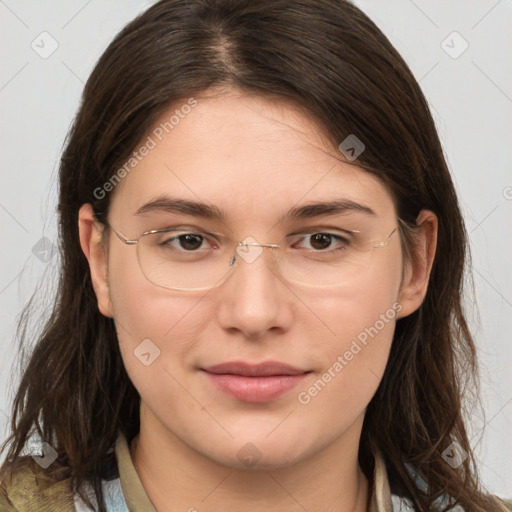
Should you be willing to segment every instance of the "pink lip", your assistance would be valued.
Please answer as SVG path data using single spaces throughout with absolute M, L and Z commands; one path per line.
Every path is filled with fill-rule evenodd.
M 212 366 L 202 369 L 217 388 L 230 395 L 242 401 L 259 403 L 269 401 L 280 396 L 297 385 L 309 372 L 286 364 L 272 361 L 254 365 L 239 361 L 235 361 Z

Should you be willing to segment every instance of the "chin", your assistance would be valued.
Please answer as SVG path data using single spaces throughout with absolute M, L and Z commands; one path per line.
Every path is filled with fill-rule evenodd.
M 215 453 L 204 454 L 217 463 L 228 467 L 253 471 L 263 471 L 280 469 L 289 467 L 300 462 L 307 457 L 310 451 L 314 451 L 313 443 L 309 446 L 300 446 L 300 442 L 304 439 L 296 440 L 291 437 L 286 435 L 280 438 L 276 436 L 272 441 L 264 436 L 254 436 L 252 441 L 250 435 L 245 435 L 229 441 L 229 445 L 220 453 L 217 449 Z

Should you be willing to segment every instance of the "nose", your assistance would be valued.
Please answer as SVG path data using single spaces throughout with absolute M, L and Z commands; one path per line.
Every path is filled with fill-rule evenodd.
M 293 314 L 292 308 L 293 300 L 293 294 L 281 277 L 272 263 L 272 248 L 275 244 L 258 244 L 253 240 L 243 245 L 239 245 L 234 256 L 230 263 L 234 266 L 231 276 L 219 287 L 220 300 L 218 312 L 220 325 L 226 330 L 242 332 L 247 338 L 258 339 L 264 336 L 270 330 L 287 331 L 291 326 Z

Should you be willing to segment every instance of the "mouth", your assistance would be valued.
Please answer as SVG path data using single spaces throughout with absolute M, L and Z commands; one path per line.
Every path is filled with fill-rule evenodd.
M 298 385 L 311 371 L 301 369 L 282 363 L 273 361 L 257 364 L 252 364 L 241 361 L 234 361 L 200 369 L 216 387 L 216 388 L 237 399 L 246 402 L 260 403 L 270 401 L 279 397 Z

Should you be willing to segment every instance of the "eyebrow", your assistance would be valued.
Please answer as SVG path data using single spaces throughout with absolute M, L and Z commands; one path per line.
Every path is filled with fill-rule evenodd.
M 315 202 L 295 207 L 291 209 L 279 219 L 280 221 L 289 219 L 290 220 L 313 218 L 319 216 L 341 214 L 353 212 L 358 212 L 370 215 L 376 215 L 376 213 L 369 207 L 348 199 L 341 199 L 324 202 Z
M 227 216 L 224 211 L 213 205 L 178 198 L 174 198 L 166 196 L 162 196 L 145 204 L 138 209 L 134 214 L 139 216 L 145 214 L 162 212 L 175 213 L 212 219 L 221 221 L 225 221 Z
M 214 205 L 178 198 L 174 198 L 166 196 L 162 196 L 143 205 L 136 211 L 135 215 L 142 215 L 161 212 L 175 213 L 199 217 L 226 222 L 228 216 L 226 212 Z M 376 213 L 369 207 L 348 199 L 339 199 L 330 201 L 314 202 L 294 207 L 280 217 L 278 221 L 308 219 L 322 216 L 358 212 L 370 215 L 376 215 Z

